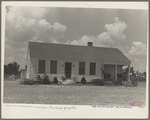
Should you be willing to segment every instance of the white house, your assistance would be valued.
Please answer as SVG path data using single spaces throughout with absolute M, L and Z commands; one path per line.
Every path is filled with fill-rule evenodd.
M 104 73 L 108 73 L 111 74 L 110 78 L 113 79 L 117 80 L 117 74 L 122 74 L 122 67 L 125 66 L 130 66 L 131 62 L 130 61 L 119 49 L 115 48 L 97 47 L 93 47 L 92 42 L 88 42 L 87 46 L 68 45 L 64 44 L 41 43 L 40 43 L 38 42 L 29 42 L 27 56 L 27 72 L 26 77 L 32 79 L 36 77 L 37 77 L 37 75 L 43 76 L 45 72 L 49 77 L 52 81 L 54 77 L 61 78 L 59 77 L 64 75 L 69 79 L 75 79 L 75 80 L 80 82 L 83 77 L 85 78 L 87 82 L 88 82 L 93 79 L 99 78 L 100 79 L 104 79 Z

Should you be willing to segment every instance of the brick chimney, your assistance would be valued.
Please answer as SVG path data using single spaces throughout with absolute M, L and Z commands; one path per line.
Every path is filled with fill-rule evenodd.
M 92 47 L 93 46 L 93 42 L 89 42 L 88 41 L 87 46 Z

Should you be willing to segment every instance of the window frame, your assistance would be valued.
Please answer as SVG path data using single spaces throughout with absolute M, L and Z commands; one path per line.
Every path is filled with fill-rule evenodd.
M 46 68 L 46 60 L 40 60 L 38 61 L 38 73 L 42 74 L 45 73 L 45 68 Z M 40 61 L 44 61 L 44 68 L 43 69 L 41 69 Z M 42 71 L 43 70 L 43 71 Z
M 96 63 L 92 62 L 90 62 L 90 75 L 96 75 Z M 92 69 L 92 64 L 94 64 L 94 66 Z M 93 69 L 94 68 L 94 71 L 92 71 Z
M 57 60 L 51 60 L 50 63 L 50 74 L 57 74 Z M 52 64 L 52 62 L 56 62 L 56 66 L 54 67 Z
M 79 69 L 79 75 L 85 75 L 85 67 L 86 63 L 84 62 L 79 62 Z M 84 68 L 82 70 L 82 67 L 80 67 L 81 66 L 83 65 L 80 65 L 81 64 L 84 64 Z M 83 70 L 83 74 L 82 72 Z

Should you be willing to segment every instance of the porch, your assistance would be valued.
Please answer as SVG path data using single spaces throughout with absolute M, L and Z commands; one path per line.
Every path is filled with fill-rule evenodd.
M 112 64 L 103 64 L 101 70 L 102 68 L 102 79 L 106 80 L 107 81 L 118 81 L 120 77 L 121 79 L 121 77 L 124 78 L 125 76 L 123 75 L 123 71 L 122 67 L 126 65 Z M 130 82 L 130 70 L 130 68 L 129 70 L 127 76 L 126 75 L 127 81 Z M 130 67 L 130 65 L 128 65 L 129 69 Z

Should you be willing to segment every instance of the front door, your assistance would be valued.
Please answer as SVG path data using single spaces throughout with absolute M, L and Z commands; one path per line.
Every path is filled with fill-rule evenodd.
M 71 80 L 71 62 L 66 62 L 65 65 L 65 74 L 66 78 L 70 78 Z

